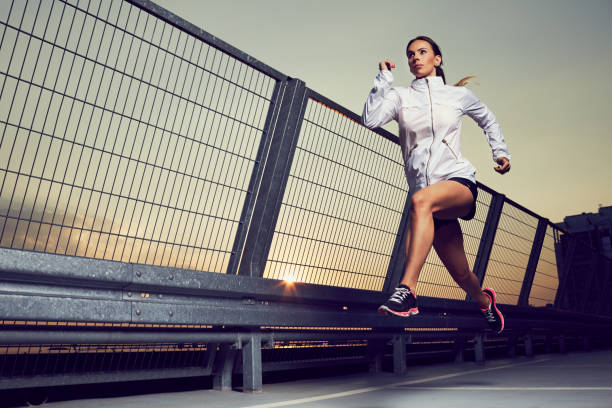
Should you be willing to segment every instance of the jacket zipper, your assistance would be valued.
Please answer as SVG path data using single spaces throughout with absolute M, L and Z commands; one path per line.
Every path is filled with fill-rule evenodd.
M 442 141 L 450 150 L 453 155 L 458 162 L 459 160 L 458 156 L 457 156 L 452 148 L 448 143 L 446 139 L 442 139 Z
M 426 166 L 426 184 L 429 185 L 428 168 L 431 156 L 431 150 L 434 143 L 435 137 L 434 129 L 433 114 L 433 103 L 432 101 L 430 87 L 429 82 L 426 78 L 425 80 L 428 88 L 428 92 L 430 101 L 431 121 L 432 141 L 429 150 L 429 155 Z

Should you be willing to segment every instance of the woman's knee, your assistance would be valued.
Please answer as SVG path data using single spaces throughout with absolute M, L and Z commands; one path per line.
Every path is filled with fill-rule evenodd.
M 461 285 L 463 283 L 470 281 L 472 278 L 473 273 L 468 269 L 470 268 L 463 268 L 465 269 L 458 270 L 454 270 L 451 274 L 451 275 L 457 284 Z
M 431 200 L 426 193 L 422 189 L 414 194 L 411 198 L 411 204 L 410 211 L 415 214 L 426 214 L 432 212 L 432 204 Z

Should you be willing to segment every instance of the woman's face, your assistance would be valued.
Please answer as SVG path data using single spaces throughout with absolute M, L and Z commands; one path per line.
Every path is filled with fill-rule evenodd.
M 440 55 L 435 55 L 431 45 L 427 41 L 421 40 L 416 40 L 409 45 L 407 54 L 409 66 L 411 72 L 417 79 L 429 76 L 436 76 L 436 66 L 440 65 L 442 59 Z

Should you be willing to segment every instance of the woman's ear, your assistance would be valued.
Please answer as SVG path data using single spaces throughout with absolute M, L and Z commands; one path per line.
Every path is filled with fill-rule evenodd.
M 442 61 L 442 57 L 438 55 L 437 54 L 434 58 L 434 64 L 437 68 L 438 67 L 441 65 Z

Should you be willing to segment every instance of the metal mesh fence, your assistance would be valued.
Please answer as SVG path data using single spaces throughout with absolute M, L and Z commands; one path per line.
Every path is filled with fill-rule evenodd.
M 17 345 L 0 345 L 0 377 L 6 378 L 26 376 L 64 374 L 81 374 L 97 372 L 107 372 L 137 370 L 160 370 L 173 368 L 196 367 L 206 366 L 208 356 L 206 344 L 187 343 L 165 344 L 93 344 L 81 345 L 77 344 Z
M 282 362 L 283 363 L 293 363 L 318 362 L 343 361 L 349 359 L 364 358 L 366 352 L 367 340 L 345 340 L 341 341 L 276 341 L 273 348 L 262 348 L 262 360 L 264 365 Z
M 466 295 L 465 291 L 458 286 L 446 269 L 436 252 L 432 248 L 421 271 L 416 291 L 422 296 L 427 296 L 452 299 L 465 299 Z M 473 270 L 475 261 L 490 205 L 492 195 L 483 189 L 479 189 L 475 216 L 471 221 L 459 220 L 463 235 L 463 239 L 464 247 L 470 270 Z
M 554 237 L 559 232 L 549 225 L 546 232 L 542 246 L 539 259 L 530 293 L 529 302 L 529 306 L 544 306 L 548 304 L 553 304 L 555 299 L 559 283 L 559 279 L 557 261 L 557 255 L 555 249 L 555 243 L 559 240 Z
M 483 287 L 491 287 L 496 290 L 497 300 L 501 303 L 517 305 L 531 251 L 538 222 L 537 218 L 532 216 L 506 201 L 503 207 L 490 256 L 484 281 Z
M 0 246 L 30 250 L 220 272 L 226 270 L 275 82 L 269 77 L 179 29 L 124 1 L 40 1 L 0 1 Z
M 100 322 L 87 322 L 83 321 L 79 322 L 71 321 L 48 321 L 26 320 L 0 320 L 0 330 L 8 328 L 30 328 L 33 326 L 38 327 L 61 328 L 72 328 L 79 327 L 90 328 L 94 327 L 113 328 L 140 328 L 155 329 L 159 328 L 166 329 L 209 329 L 214 326 L 208 325 L 168 324 L 136 323 L 130 323 L 124 322 L 120 323 Z
M 372 290 L 382 289 L 406 199 L 407 191 L 400 150 L 396 144 L 369 130 L 353 120 L 313 99 L 309 99 L 296 151 L 264 275 L 270 278 Z

